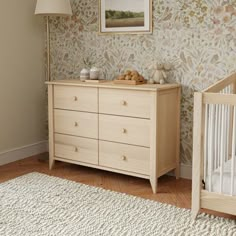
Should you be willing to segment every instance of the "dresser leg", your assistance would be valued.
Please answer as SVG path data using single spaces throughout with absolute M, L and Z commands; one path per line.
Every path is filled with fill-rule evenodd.
M 180 177 L 180 167 L 179 166 L 175 169 L 175 173 L 176 179 L 179 179 Z
M 154 179 L 150 179 L 150 183 L 152 188 L 153 193 L 156 194 L 157 192 L 158 182 L 157 178 L 156 180 Z
M 54 166 L 55 162 L 55 160 L 51 158 L 49 158 L 49 169 L 52 170 Z

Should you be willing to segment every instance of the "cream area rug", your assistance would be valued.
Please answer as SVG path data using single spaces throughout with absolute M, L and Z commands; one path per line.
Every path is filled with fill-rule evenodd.
M 205 236 L 236 236 L 236 221 L 211 216 L 205 214 L 201 214 L 197 221 L 192 221 L 190 211 L 185 209 L 181 209 L 168 205 L 127 195 L 89 186 L 66 180 L 37 173 L 31 173 L 0 184 L 0 236 L 44 236 L 48 235 L 53 236 L 121 236 L 172 236 L 170 235 L 178 236 Z

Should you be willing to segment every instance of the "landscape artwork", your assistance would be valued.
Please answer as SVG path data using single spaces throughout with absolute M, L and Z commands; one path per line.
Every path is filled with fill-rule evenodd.
M 153 1 L 147 0 L 100 0 L 100 33 L 151 33 L 152 29 L 152 22 L 151 24 L 152 19 L 151 8 L 152 10 L 151 2 Z

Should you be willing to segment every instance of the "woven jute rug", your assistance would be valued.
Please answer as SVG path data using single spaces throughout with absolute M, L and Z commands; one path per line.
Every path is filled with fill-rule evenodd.
M 192 221 L 190 211 L 186 209 L 180 209 L 173 206 L 152 201 L 85 185 L 70 181 L 37 173 L 31 173 L 0 184 L 0 235 L 7 236 L 39 236 L 43 235 L 68 236 L 82 235 L 91 236 L 134 236 L 138 235 L 143 236 L 148 235 L 152 236 L 156 235 L 161 236 L 178 235 L 183 236 L 187 235 L 196 236 L 218 236 L 236 236 L 236 221 L 226 219 L 212 216 L 205 214 L 201 214 L 196 221 Z

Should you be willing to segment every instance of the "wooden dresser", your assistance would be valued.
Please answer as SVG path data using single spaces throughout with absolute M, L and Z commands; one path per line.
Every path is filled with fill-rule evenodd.
M 157 178 L 175 169 L 176 178 L 179 178 L 180 114 L 180 86 L 176 84 L 156 85 L 140 85 L 136 86 L 128 85 L 116 85 L 111 82 L 97 83 L 87 83 L 76 80 L 65 80 L 48 82 L 49 136 L 50 168 L 53 167 L 55 160 L 72 163 L 95 168 L 140 177 L 150 180 L 153 192 L 157 193 Z

